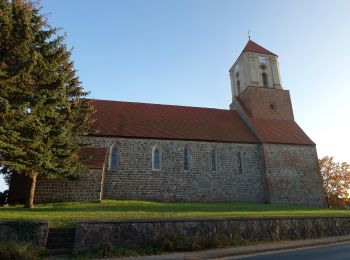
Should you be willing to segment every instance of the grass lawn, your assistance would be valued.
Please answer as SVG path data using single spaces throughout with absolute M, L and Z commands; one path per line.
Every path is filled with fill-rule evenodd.
M 105 200 L 101 203 L 87 202 L 73 202 L 37 204 L 35 208 L 31 209 L 26 209 L 21 205 L 0 207 L 0 220 L 50 220 L 50 227 L 64 227 L 73 226 L 77 220 L 85 219 L 93 219 L 97 220 L 106 219 L 132 219 L 155 218 L 212 218 L 235 217 L 259 217 L 282 216 L 333 216 L 350 215 L 350 210 L 319 209 L 294 206 L 264 204 L 252 203 L 204 203 L 171 203 L 140 201 L 121 200 Z

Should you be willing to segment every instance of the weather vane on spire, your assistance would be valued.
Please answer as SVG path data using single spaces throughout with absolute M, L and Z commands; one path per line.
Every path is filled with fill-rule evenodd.
M 251 39 L 250 30 L 248 30 L 248 39 L 250 40 Z

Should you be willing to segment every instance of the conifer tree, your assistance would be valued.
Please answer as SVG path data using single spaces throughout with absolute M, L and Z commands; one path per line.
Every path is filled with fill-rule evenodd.
M 74 69 L 70 51 L 66 48 L 64 35 L 59 34 L 59 30 L 49 25 L 46 16 L 41 14 L 39 5 L 31 1 L 9 0 L 0 0 L 0 171 L 5 174 L 14 173 L 25 175 L 30 179 L 30 188 L 24 207 L 33 207 L 34 194 L 37 176 L 42 175 L 48 178 L 54 178 L 73 175 L 81 166 L 78 157 L 78 152 L 80 148 L 79 137 L 88 133 L 92 110 L 88 100 L 84 98 L 88 93 L 84 91 Z

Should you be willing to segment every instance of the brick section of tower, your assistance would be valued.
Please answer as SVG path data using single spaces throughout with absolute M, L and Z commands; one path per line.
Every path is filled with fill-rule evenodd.
M 250 86 L 243 91 L 239 97 L 239 100 L 243 102 L 244 108 L 249 116 L 252 117 L 268 119 L 285 120 L 294 120 L 294 118 L 292 106 L 289 91 L 287 90 L 276 89 L 259 87 Z
M 266 175 L 266 187 L 268 202 L 275 204 L 294 204 L 306 206 L 323 207 L 325 206 L 324 192 L 322 186 L 322 179 L 318 165 L 317 154 L 315 144 L 304 132 L 294 120 L 293 112 L 289 92 L 290 91 L 260 87 L 248 87 L 240 96 L 235 99 L 231 108 L 237 111 L 250 129 L 257 137 L 261 143 L 262 149 L 264 170 Z

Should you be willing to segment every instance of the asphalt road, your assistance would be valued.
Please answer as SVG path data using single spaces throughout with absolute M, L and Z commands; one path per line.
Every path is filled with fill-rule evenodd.
M 252 256 L 252 255 L 248 256 L 232 258 L 233 259 L 270 260 L 295 260 L 293 259 L 302 260 L 316 259 L 319 260 L 346 260 L 344 259 L 350 260 L 350 241 L 345 243 L 335 244 L 331 245 L 311 248 L 299 249 L 290 250 L 282 252 L 263 253 L 256 255 Z M 228 257 L 224 259 L 229 259 Z

